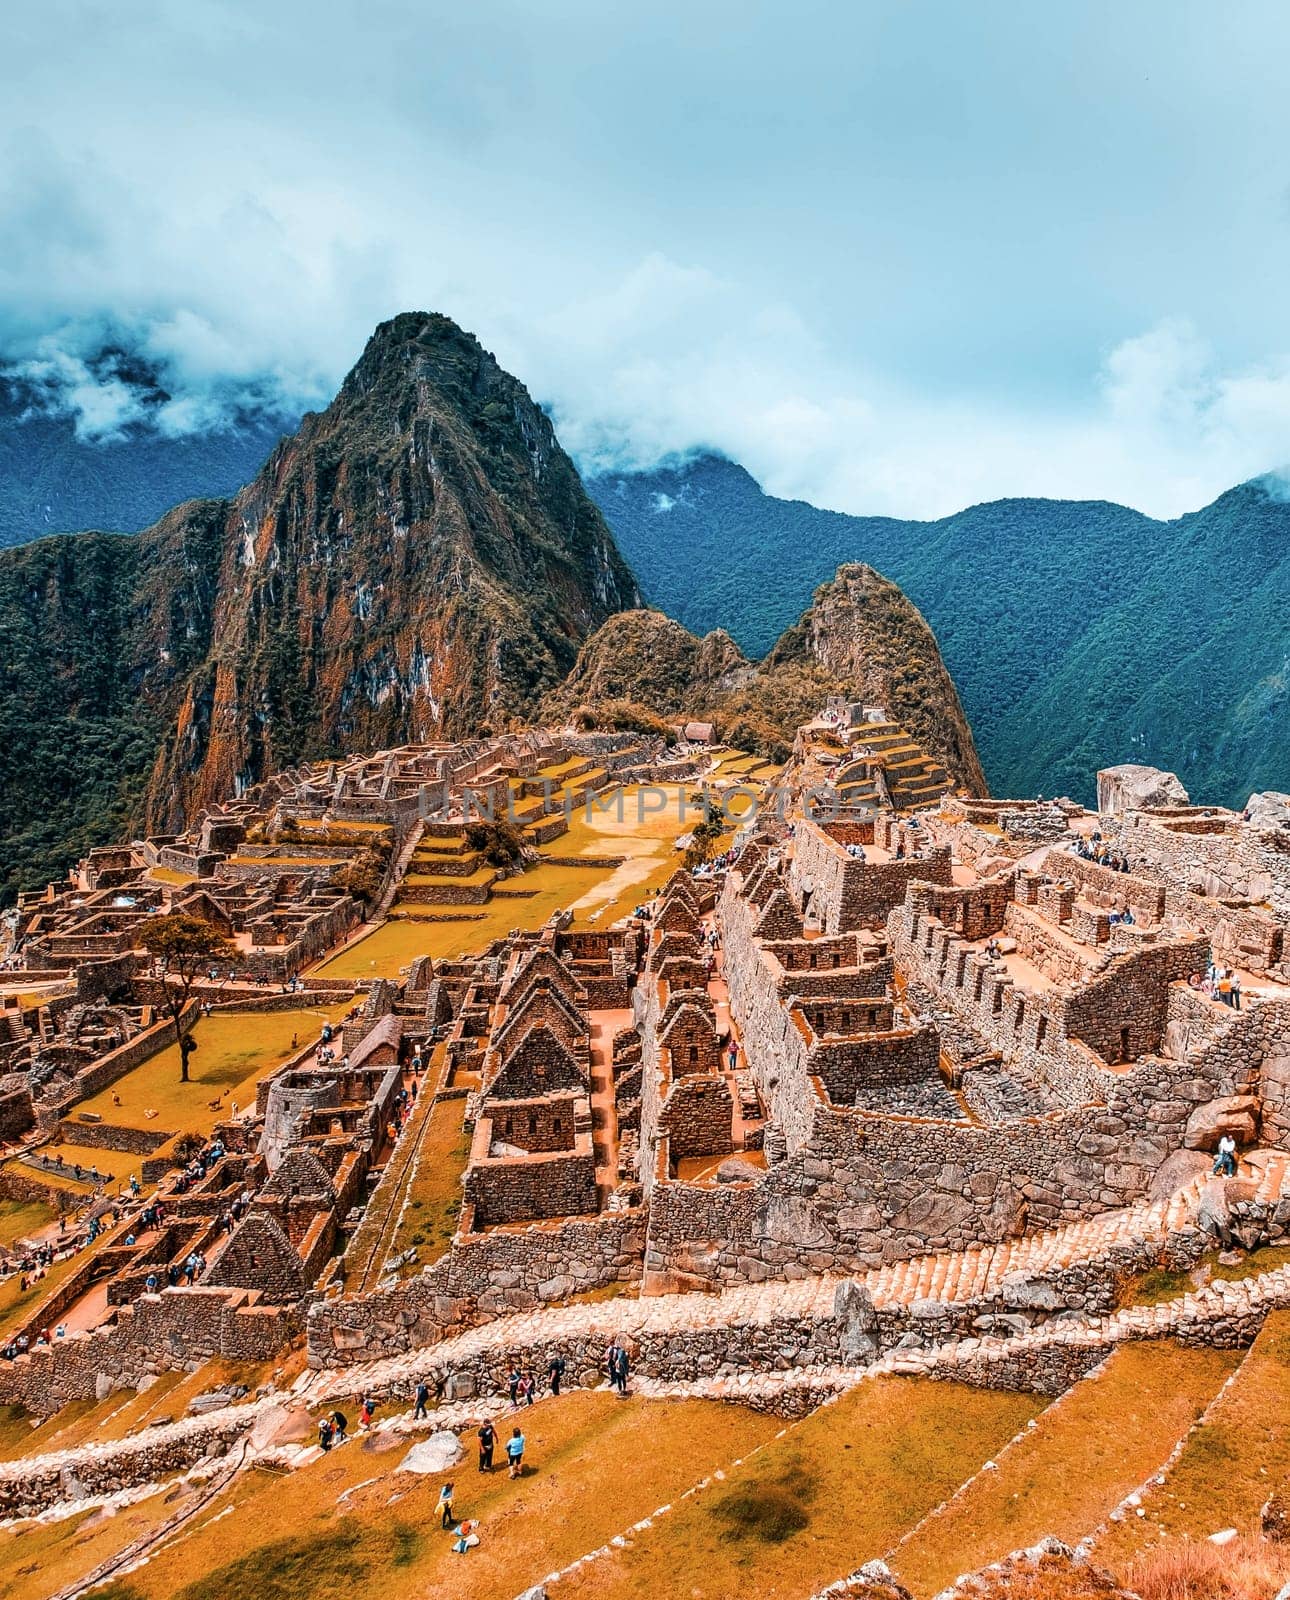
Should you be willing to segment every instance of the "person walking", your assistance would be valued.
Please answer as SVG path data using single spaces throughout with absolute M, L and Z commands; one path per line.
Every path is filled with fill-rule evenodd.
M 319 1446 L 324 1453 L 329 1452 L 332 1446 L 333 1438 L 333 1430 L 331 1421 L 329 1417 L 324 1417 L 318 1422 Z
M 330 1414 L 336 1443 L 343 1443 L 347 1440 L 348 1418 L 344 1413 L 338 1410 Z
M 558 1355 L 551 1357 L 548 1367 L 548 1375 L 552 1397 L 559 1397 L 562 1379 L 566 1365 L 564 1359 Z
M 430 1392 L 426 1382 L 422 1381 L 417 1384 L 415 1392 L 415 1404 L 413 1416 L 413 1420 L 425 1420 L 427 1415 L 427 1409 Z
M 479 1460 L 478 1470 L 482 1473 L 491 1473 L 493 1466 L 493 1456 L 496 1440 L 496 1433 L 491 1421 L 485 1420 L 478 1430 Z
M 525 1372 L 521 1378 L 518 1390 L 519 1398 L 524 1405 L 531 1406 L 534 1402 L 536 1383 L 531 1373 Z
M 618 1350 L 615 1375 L 618 1391 L 621 1396 L 626 1397 L 629 1368 L 629 1357 L 625 1346 L 620 1345 Z
M 519 1427 L 515 1427 L 506 1447 L 509 1466 L 509 1476 L 516 1479 L 522 1475 L 523 1467 L 523 1459 L 526 1442 L 525 1438 Z
M 452 1482 L 446 1482 L 441 1488 L 439 1496 L 438 1505 L 441 1517 L 441 1529 L 448 1530 L 454 1526 L 455 1520 L 453 1509 L 454 1486 Z
M 376 1406 L 376 1400 L 369 1396 L 365 1396 L 361 1405 L 359 1421 L 360 1425 L 364 1430 L 369 1429 L 372 1423 Z
M 605 1359 L 605 1366 L 610 1388 L 616 1387 L 617 1360 L 619 1347 L 616 1339 L 613 1339 L 606 1352 Z
M 522 1378 L 522 1374 L 518 1366 L 513 1366 L 508 1374 L 508 1385 L 511 1409 L 518 1409 L 519 1401 L 519 1391 Z
M 1237 1171 L 1237 1149 L 1235 1140 L 1230 1134 L 1224 1133 L 1220 1138 L 1213 1170 L 1215 1175 L 1234 1177 Z

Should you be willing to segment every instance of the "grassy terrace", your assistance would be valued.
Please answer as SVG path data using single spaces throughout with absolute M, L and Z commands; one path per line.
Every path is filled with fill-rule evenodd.
M 403 1213 L 387 1254 L 396 1255 L 415 1247 L 418 1258 L 404 1270 L 405 1275 L 433 1262 L 446 1251 L 454 1234 L 462 1203 L 461 1177 L 468 1159 L 470 1142 L 464 1130 L 465 1099 L 442 1100 L 434 1106 L 421 1139 Z
M 440 1478 L 391 1477 L 408 1445 L 406 1437 L 378 1455 L 356 1440 L 287 1478 L 249 1473 L 194 1520 L 186 1537 L 159 1548 L 146 1565 L 96 1595 L 105 1600 L 350 1600 L 357 1591 L 397 1600 L 450 1595 L 456 1600 L 493 1600 L 515 1594 L 678 1497 L 688 1486 L 770 1440 L 783 1424 L 777 1419 L 715 1402 L 622 1402 L 603 1392 L 540 1403 L 524 1415 L 530 1470 L 517 1482 L 503 1471 L 482 1479 L 472 1467 L 457 1472 L 457 1513 L 481 1519 L 482 1544 L 465 1558 L 454 1555 L 434 1513 Z M 3 1600 L 40 1600 L 103 1554 L 77 1550 L 77 1530 L 63 1523 L 10 1550 L 0 1534 L 0 1591 Z M 44 1570 L 28 1570 L 34 1557 Z
M 396 905 L 394 917 L 322 965 L 320 974 L 343 979 L 392 977 L 420 956 L 450 960 L 482 949 L 492 940 L 516 928 L 531 930 L 541 927 L 555 911 L 572 907 L 576 926 L 609 926 L 664 884 L 681 859 L 673 847 L 676 836 L 697 821 L 701 813 L 691 806 L 685 821 L 681 821 L 679 796 L 693 791 L 672 786 L 664 810 L 644 812 L 634 787 L 610 798 L 608 809 L 573 807 L 568 832 L 540 848 L 541 863 L 520 876 L 500 881 L 489 902 L 479 907 Z M 594 858 L 625 857 L 617 868 L 591 864 Z M 589 857 L 588 865 L 565 865 L 549 858 L 572 858 Z M 433 920 L 459 911 L 459 920 Z M 408 881 L 428 881 L 419 874 Z M 467 882 L 468 878 L 436 881 Z
M 1177 1270 L 1160 1267 L 1153 1268 L 1134 1279 L 1126 1286 L 1120 1302 L 1127 1306 L 1146 1306 L 1166 1303 L 1192 1291 L 1207 1281 L 1236 1281 L 1257 1276 L 1290 1263 L 1290 1247 L 1264 1246 L 1229 1264 L 1220 1263 L 1217 1252 L 1206 1257 L 1192 1270 Z
M 0 1204 L 0 1246 L 9 1246 L 40 1231 L 56 1218 L 52 1207 L 39 1201 L 3 1200 Z
M 946 1509 L 920 1526 L 892 1558 L 898 1576 L 916 1597 L 932 1596 L 962 1573 L 993 1561 L 1050 1533 L 1073 1544 L 1104 1520 L 1115 1506 L 1165 1461 L 1177 1440 L 1195 1421 L 1239 1362 L 1239 1353 L 1200 1349 L 1155 1342 L 1120 1346 L 1100 1373 L 1080 1384 L 1039 1418 L 1036 1425 L 997 1457 L 997 1470 L 979 1475 Z
M 1043 1405 L 1039 1397 L 897 1378 L 865 1381 L 835 1404 L 817 1410 L 711 1488 L 679 1505 L 620 1550 L 560 1582 L 559 1600 L 636 1600 L 641 1595 L 700 1597 L 704 1600 L 800 1600 L 889 1547 L 1029 1421 Z
M 318 1034 L 325 1020 L 337 1020 L 347 1008 L 343 1003 L 284 1011 L 214 1013 L 198 1020 L 192 1033 L 198 1047 L 190 1059 L 191 1082 L 181 1083 L 178 1047 L 172 1045 L 147 1060 L 108 1089 L 75 1109 L 99 1114 L 103 1122 L 134 1128 L 207 1134 L 219 1118 L 227 1116 L 233 1100 L 242 1108 L 255 1101 L 255 1084 L 292 1054 L 291 1040 L 294 1034 L 302 1046 Z M 209 1103 L 218 1096 L 223 1100 L 218 1110 Z M 97 1151 L 88 1158 L 104 1164 Z
M 196 1374 L 177 1371 L 160 1374 L 151 1386 L 140 1393 L 132 1389 L 117 1390 L 103 1400 L 88 1399 L 71 1402 L 46 1421 L 35 1419 L 16 1406 L 0 1407 L 0 1460 L 9 1461 L 89 1444 L 121 1441 L 165 1417 L 178 1419 L 186 1413 L 189 1402 L 199 1394 L 233 1383 L 246 1384 L 252 1398 L 255 1388 L 269 1376 L 274 1363 L 253 1364 L 213 1361 L 205 1363 Z
M 1112 1526 L 1097 1544 L 1096 1559 L 1117 1569 L 1132 1586 L 1134 1575 L 1133 1560 L 1165 1540 L 1206 1540 L 1211 1533 L 1230 1526 L 1247 1533 L 1257 1530 L 1260 1508 L 1273 1490 L 1290 1482 L 1290 1428 L 1287 1424 L 1287 1397 L 1290 1393 L 1290 1312 L 1282 1311 L 1271 1314 L 1234 1379 L 1202 1424 L 1191 1433 L 1162 1486 L 1153 1486 L 1143 1498 L 1144 1517 L 1132 1516 Z
M 139 1173 L 143 1159 L 140 1155 L 103 1148 L 73 1145 L 65 1142 L 54 1142 L 40 1147 L 40 1154 L 54 1160 L 61 1154 L 65 1163 L 62 1170 L 25 1163 L 16 1157 L 5 1165 L 16 1172 L 33 1178 L 53 1188 L 64 1190 L 79 1198 L 89 1198 L 96 1186 L 89 1175 L 91 1167 L 119 1182 L 125 1182 L 132 1173 Z M 85 1175 L 79 1179 L 74 1174 L 78 1164 Z
M 21 1275 L 14 1274 L 0 1284 L 0 1341 L 21 1330 L 21 1326 L 44 1300 L 85 1264 L 89 1252 L 82 1252 L 52 1264 L 43 1278 L 31 1284 L 24 1293 L 21 1289 Z M 91 1252 L 102 1246 L 98 1244 L 89 1247 Z

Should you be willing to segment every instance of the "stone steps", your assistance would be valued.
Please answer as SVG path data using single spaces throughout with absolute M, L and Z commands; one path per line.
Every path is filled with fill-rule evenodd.
M 477 1326 L 436 1344 L 379 1362 L 348 1368 L 327 1380 L 349 1391 L 366 1369 L 377 1383 L 422 1366 L 449 1366 L 491 1353 L 502 1361 L 508 1353 L 563 1340 L 607 1343 L 616 1333 L 637 1338 L 674 1333 L 684 1335 L 722 1327 L 767 1327 L 779 1321 L 800 1324 L 831 1319 L 840 1276 L 818 1276 L 794 1280 L 740 1285 L 716 1294 L 693 1293 L 536 1309 Z M 905 1308 L 922 1299 L 953 1306 L 995 1296 L 1005 1276 L 1016 1273 L 1031 1277 L 1100 1258 L 1113 1248 L 1164 1240 L 1189 1226 L 1206 1179 L 1199 1179 L 1166 1199 L 1075 1223 L 1066 1228 L 982 1250 L 926 1256 L 889 1265 L 854 1278 L 869 1294 L 876 1310 Z M 1115 1313 L 1109 1325 L 1141 1331 L 1165 1327 L 1180 1301 L 1161 1307 L 1134 1307 Z M 1271 1157 L 1257 1180 L 1260 1199 L 1274 1199 L 1286 1191 L 1286 1160 Z M 1204 1292 L 1207 1305 L 1218 1305 L 1234 1286 L 1220 1281 Z M 1062 1328 L 1098 1326 L 1102 1338 L 1107 1319 L 1081 1318 Z M 983 1341 L 969 1338 L 961 1346 L 974 1350 Z M 1051 1338 L 1065 1340 L 1074 1334 L 1053 1332 Z M 1274 1273 L 1257 1282 L 1279 1283 Z

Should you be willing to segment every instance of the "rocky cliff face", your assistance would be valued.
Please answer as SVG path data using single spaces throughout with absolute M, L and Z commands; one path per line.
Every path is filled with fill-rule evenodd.
M 136 537 L 75 535 L 0 553 L 0 708 L 9 889 L 60 875 L 86 845 L 133 827 L 174 828 L 198 807 L 297 759 L 424 738 L 466 736 L 527 716 L 573 666 L 581 642 L 613 612 L 640 604 L 636 585 L 543 411 L 477 342 L 444 317 L 409 313 L 379 327 L 331 406 L 278 446 L 258 476 L 232 500 L 191 502 Z
M 750 662 L 724 630 L 699 638 L 657 611 L 626 611 L 609 619 L 583 646 L 569 679 L 543 704 L 544 715 L 563 718 L 580 711 L 591 719 L 611 720 L 633 706 L 667 718 L 686 717 L 716 721 L 725 737 L 768 752 L 791 741 L 796 728 L 813 716 L 831 692 L 885 707 L 960 784 L 976 794 L 987 793 L 972 734 L 928 623 L 896 586 L 868 567 L 848 564 L 815 593 L 813 604 L 759 665 Z
M 329 410 L 306 421 L 227 508 L 211 652 L 187 687 L 149 787 L 149 821 L 163 827 L 201 804 L 309 754 L 495 730 L 532 711 L 540 695 L 568 674 L 582 640 L 613 612 L 639 602 L 636 585 L 544 413 L 479 344 L 444 317 L 409 314 L 380 327 Z

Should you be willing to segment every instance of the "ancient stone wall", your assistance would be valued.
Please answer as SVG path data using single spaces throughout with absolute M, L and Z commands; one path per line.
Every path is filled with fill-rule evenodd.
M 934 1026 L 925 1026 L 886 1033 L 822 1040 L 809 1051 L 808 1071 L 820 1078 L 831 1100 L 839 1106 L 865 1106 L 868 1092 L 886 1089 L 918 1089 L 930 1083 L 939 1083 L 939 1037 Z
M 917 880 L 949 885 L 953 875 L 948 847 L 930 848 L 923 857 L 888 861 L 860 861 L 847 855 L 845 845 L 830 835 L 831 824 L 816 824 L 802 820 L 796 824 L 795 851 L 788 878 L 794 902 L 830 935 L 864 927 L 881 927 L 892 910 L 903 902 L 908 885 Z
M 116 1321 L 88 1335 L 70 1335 L 0 1365 L 0 1403 L 22 1405 L 37 1415 L 47 1415 L 69 1401 L 94 1397 L 101 1379 L 115 1387 L 135 1387 L 145 1378 L 214 1358 L 251 1362 L 271 1359 L 289 1339 L 293 1325 L 291 1315 L 282 1307 L 261 1308 L 254 1292 L 195 1287 L 168 1289 L 117 1309 Z
M 645 1242 L 644 1213 L 637 1209 L 554 1223 L 536 1223 L 522 1230 L 471 1235 L 459 1233 L 447 1255 L 415 1276 L 371 1295 L 328 1299 L 311 1308 L 307 1326 L 311 1365 L 333 1366 L 401 1353 L 436 1341 L 461 1328 L 640 1276 Z
M 727 1154 L 732 1150 L 733 1102 L 729 1086 L 724 1078 L 716 1075 L 683 1077 L 673 1082 L 661 1114 L 659 1128 L 668 1138 L 670 1155 L 673 1160 Z

